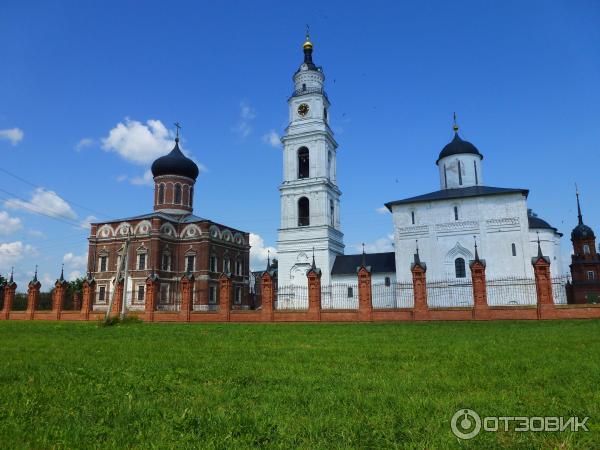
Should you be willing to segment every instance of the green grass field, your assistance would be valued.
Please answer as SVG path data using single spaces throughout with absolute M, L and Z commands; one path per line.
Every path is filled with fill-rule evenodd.
M 519 322 L 356 324 L 136 324 L 103 328 L 91 323 L 0 322 L 0 447 L 8 449 L 157 448 L 240 448 L 255 447 L 294 448 L 600 448 L 600 321 Z M 470 441 L 459 441 L 450 431 L 450 419 L 457 409 L 469 407 L 483 416 L 589 416 L 589 432 L 535 433 L 500 432 L 480 434 Z

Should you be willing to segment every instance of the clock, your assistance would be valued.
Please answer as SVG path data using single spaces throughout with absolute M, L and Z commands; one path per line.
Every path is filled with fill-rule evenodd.
M 309 108 L 308 104 L 304 103 L 303 103 L 299 105 L 298 109 L 298 113 L 301 117 L 305 117 L 308 113 L 309 112 Z

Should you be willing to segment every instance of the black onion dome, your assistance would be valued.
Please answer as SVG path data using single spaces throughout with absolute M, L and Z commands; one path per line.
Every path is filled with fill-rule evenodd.
M 452 141 L 443 148 L 439 156 L 438 161 L 443 158 L 448 156 L 460 154 L 473 154 L 478 155 L 482 160 L 483 157 L 476 147 L 472 143 L 463 140 L 459 137 L 458 132 L 455 132 L 455 135 Z
M 580 223 L 573 229 L 571 235 L 572 239 L 594 239 L 595 235 L 592 229 L 588 226 L 582 223 Z
M 175 139 L 175 146 L 170 153 L 155 160 L 151 166 L 151 170 L 154 177 L 165 175 L 175 175 L 184 176 L 196 180 L 199 173 L 198 166 L 190 159 L 185 156 L 181 151 L 178 144 L 179 139 Z

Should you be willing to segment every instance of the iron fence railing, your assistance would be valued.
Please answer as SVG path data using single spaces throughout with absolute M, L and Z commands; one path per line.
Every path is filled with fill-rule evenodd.
M 308 286 L 288 285 L 286 286 L 278 286 L 275 303 L 274 307 L 279 310 L 304 310 L 308 309 Z
M 472 283 L 470 279 L 451 279 L 432 281 L 427 281 L 426 287 L 427 291 L 427 300 L 429 308 L 458 307 L 473 307 L 473 298 Z
M 567 284 L 570 280 L 570 276 L 564 275 L 563 276 L 553 277 L 552 280 L 552 286 L 554 302 L 556 304 L 567 304 Z
M 384 283 L 372 284 L 372 300 L 373 308 L 412 308 L 414 303 L 413 296 L 413 288 L 412 283 L 392 283 L 386 284 Z
M 537 297 L 535 279 L 531 278 L 506 277 L 490 280 L 486 280 L 487 301 L 489 306 L 504 306 L 527 305 L 537 305 Z
M 321 299 L 322 309 L 358 309 L 358 284 L 333 283 L 333 284 L 322 287 L 322 294 Z

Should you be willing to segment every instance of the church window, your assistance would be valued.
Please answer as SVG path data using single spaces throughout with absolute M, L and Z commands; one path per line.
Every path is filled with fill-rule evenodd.
M 145 298 L 145 294 L 144 290 L 145 286 L 143 284 L 139 284 L 141 285 L 138 285 L 137 297 L 137 301 L 139 302 L 143 302 Z
M 585 255 L 589 255 L 590 253 L 590 248 L 588 244 L 584 244 L 583 247 L 583 252 Z
M 333 228 L 335 225 L 335 217 L 334 212 L 335 212 L 334 208 L 334 204 L 333 200 L 330 200 L 330 224 Z
M 512 252 L 512 256 L 517 256 L 516 245 L 517 244 L 513 243 L 511 244 Z
M 195 260 L 195 256 L 191 255 L 187 256 L 186 257 L 186 272 L 190 273 L 194 271 Z
M 216 304 L 216 296 L 217 298 L 216 291 L 216 286 L 210 286 L 209 289 L 209 304 Z
M 106 298 L 106 288 L 105 286 L 101 286 L 99 287 L 98 296 L 98 302 L 105 302 Z
M 231 264 L 230 259 L 225 259 L 223 263 L 223 272 L 226 273 L 230 273 L 231 271 Z
M 306 83 L 303 83 L 302 86 L 302 91 L 306 91 Z
M 476 185 L 480 184 L 479 183 L 478 181 L 478 177 L 477 166 L 476 161 L 473 161 L 474 168 L 475 180 Z
M 241 304 L 242 302 L 242 288 L 240 287 L 236 287 L 235 302 L 235 304 Z
M 458 162 L 458 171 L 459 181 L 459 185 L 463 185 L 462 176 L 461 162 L 459 159 Z
M 164 184 L 160 184 L 159 186 L 158 197 L 158 204 L 163 204 L 164 202 L 164 194 L 165 186 Z
M 385 286 L 389 287 L 391 284 L 391 282 L 390 277 L 385 277 Z
M 466 269 L 465 260 L 462 258 L 457 258 L 455 261 L 455 277 L 458 278 L 465 278 L 466 276 Z
M 448 188 L 447 177 L 447 168 L 445 164 L 444 165 L 444 182 L 446 190 Z
M 105 272 L 107 269 L 107 265 L 108 257 L 106 256 L 101 256 L 100 259 L 100 270 L 101 272 Z
M 238 260 L 236 263 L 236 274 L 240 276 L 243 275 L 243 267 L 242 262 Z
M 301 197 L 298 202 L 298 226 L 310 226 L 310 212 L 309 199 L 305 197 Z
M 594 271 L 588 271 L 587 274 L 588 279 L 591 280 L 595 279 L 595 275 Z
M 352 287 L 348 287 L 347 290 L 347 296 L 348 298 L 352 298 L 353 296 L 353 289 Z
M 145 270 L 146 268 L 146 253 L 142 253 L 138 254 L 138 270 Z
M 454 206 L 454 220 L 457 221 L 459 220 L 458 211 L 458 207 L 456 206 Z
M 182 194 L 182 188 L 180 184 L 176 184 L 175 186 L 174 201 L 175 204 L 181 204 Z
M 189 195 L 189 199 L 188 203 L 191 208 L 193 205 L 193 194 L 194 190 L 193 186 L 191 187 L 190 188 Z
M 213 272 L 217 272 L 217 259 L 214 255 L 210 257 L 210 271 Z
M 169 285 L 167 284 L 161 284 L 160 287 L 160 303 L 169 303 Z
M 415 223 L 415 212 L 413 211 L 411 211 L 411 221 L 414 226 Z
M 328 156 L 327 173 L 329 178 L 331 179 L 332 177 L 331 168 L 332 170 L 332 156 L 331 151 L 328 152 Z
M 309 178 L 309 161 L 310 161 L 308 148 L 303 147 L 298 150 L 298 178 L 300 179 Z
M 328 117 L 328 112 L 327 108 L 324 108 L 324 118 L 326 122 Z
M 169 253 L 163 253 L 162 260 L 162 270 L 167 271 L 171 270 L 170 269 L 171 261 L 171 257 Z

